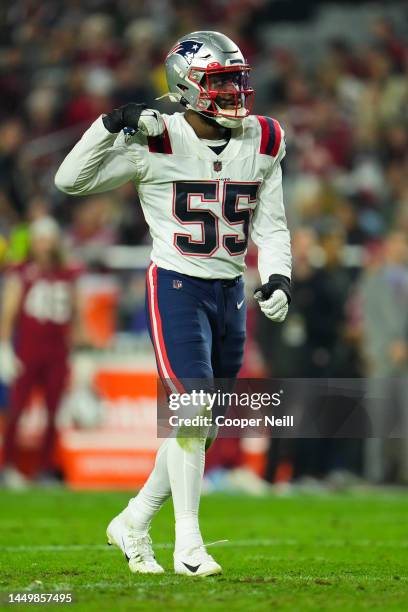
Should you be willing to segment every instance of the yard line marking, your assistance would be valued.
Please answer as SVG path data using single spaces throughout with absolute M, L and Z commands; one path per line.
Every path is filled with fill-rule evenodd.
M 89 550 L 108 551 L 111 549 L 105 544 L 77 544 L 53 545 L 27 545 L 1 546 L 2 551 L 13 552 L 35 551 L 40 552 L 63 552 Z M 317 547 L 342 547 L 346 546 L 369 547 L 385 547 L 408 548 L 408 542 L 395 541 L 391 540 L 387 541 L 370 540 L 366 539 L 355 540 L 351 537 L 346 539 L 327 539 L 317 540 L 313 543 Z M 294 539 L 253 539 L 229 540 L 219 546 L 252 548 L 257 547 L 294 546 L 302 546 L 305 544 L 302 540 Z M 174 545 L 172 542 L 154 544 L 154 548 L 159 549 L 172 549 Z

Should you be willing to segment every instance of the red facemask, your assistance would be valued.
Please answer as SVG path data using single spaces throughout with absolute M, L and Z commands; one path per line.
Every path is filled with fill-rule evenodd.
M 254 91 L 249 85 L 249 75 L 250 67 L 245 64 L 223 67 L 218 64 L 210 64 L 206 69 L 193 67 L 190 69 L 189 78 L 199 86 L 200 91 L 198 99 L 198 107 L 202 107 L 203 112 L 216 116 L 241 119 L 249 115 L 252 109 L 254 98 Z

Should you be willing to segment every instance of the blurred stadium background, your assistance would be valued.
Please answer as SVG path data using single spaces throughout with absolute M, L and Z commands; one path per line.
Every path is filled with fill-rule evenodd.
M 169 0 L 142 2 L 90 0 L 41 1 L 18 0 L 0 5 L 0 284 L 10 267 L 30 257 L 30 223 L 50 215 L 61 225 L 66 259 L 80 267 L 79 290 L 80 315 L 85 333 L 73 347 L 71 385 L 59 418 L 53 465 L 71 488 L 130 488 L 140 486 L 151 467 L 157 443 L 155 436 L 155 364 L 144 318 L 144 275 L 149 259 L 150 238 L 132 184 L 111 193 L 85 198 L 70 198 L 55 190 L 53 178 L 60 161 L 89 124 L 100 114 L 129 101 L 143 102 L 166 113 L 179 108 L 155 99 L 166 92 L 163 58 L 178 36 L 199 29 L 220 30 L 238 42 L 253 67 L 252 80 L 256 92 L 255 113 L 275 116 L 285 127 L 287 142 L 284 176 L 286 208 L 293 239 L 294 293 L 290 314 L 282 326 L 271 324 L 250 301 L 246 355 L 242 376 L 383 378 L 385 386 L 394 377 L 408 376 L 408 10 L 406 2 L 339 2 L 279 0 L 208 0 L 204 3 Z M 365 481 L 408 484 L 408 441 L 320 440 L 273 441 L 259 440 L 219 440 L 207 458 L 207 490 L 230 488 L 263 494 L 271 485 L 289 487 L 291 482 L 314 489 L 345 487 Z M 19 425 L 16 466 L 29 477 L 35 477 L 37 450 L 47 420 L 41 394 L 34 393 Z M 0 410 L 3 442 L 10 390 L 0 386 Z M 252 248 L 248 255 L 248 298 L 258 278 Z M 408 415 L 408 396 L 403 388 L 395 389 L 392 404 Z

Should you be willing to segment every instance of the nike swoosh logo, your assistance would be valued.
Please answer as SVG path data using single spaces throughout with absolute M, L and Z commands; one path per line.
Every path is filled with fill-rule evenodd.
M 200 564 L 196 566 L 192 566 L 184 562 L 183 563 L 187 569 L 193 573 L 196 573 L 199 568 L 201 564 Z
M 242 301 L 238 303 L 237 301 L 237 306 L 236 304 L 238 310 L 241 309 L 241 308 L 245 301 L 245 299 L 242 300 Z

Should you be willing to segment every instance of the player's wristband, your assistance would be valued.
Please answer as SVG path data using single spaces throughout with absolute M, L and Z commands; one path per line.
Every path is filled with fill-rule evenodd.
M 283 275 L 278 274 L 274 274 L 270 276 L 268 282 L 264 284 L 260 287 L 255 290 L 254 295 L 258 293 L 262 294 L 262 300 L 266 300 L 269 299 L 275 290 L 280 289 L 286 294 L 288 301 L 289 305 L 291 301 L 291 282 L 289 278 Z
M 120 107 L 103 116 L 102 120 L 106 129 L 112 133 L 117 133 L 126 128 L 138 129 L 138 124 L 141 113 L 147 108 L 146 104 L 129 103 L 129 104 Z

